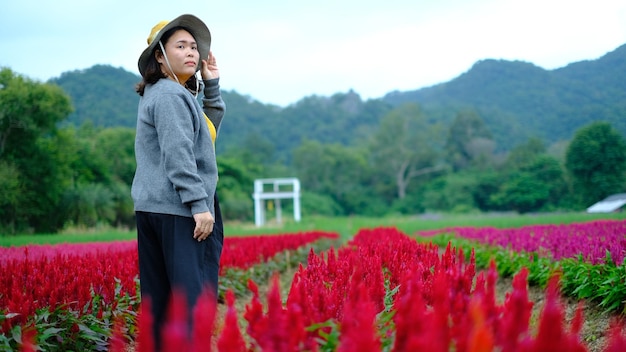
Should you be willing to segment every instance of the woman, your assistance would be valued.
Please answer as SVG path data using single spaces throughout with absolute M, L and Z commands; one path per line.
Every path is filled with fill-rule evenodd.
M 218 176 L 214 144 L 225 109 L 219 88 L 219 72 L 215 58 L 210 50 L 211 37 L 208 27 L 194 15 L 182 15 L 171 21 L 160 22 L 152 30 L 148 39 L 148 46 L 139 57 L 138 66 L 143 80 L 135 88 L 140 97 L 136 131 L 135 152 L 137 167 L 131 190 L 137 223 L 141 297 L 150 301 L 154 320 L 154 336 L 159 337 L 173 289 L 180 289 L 185 292 L 190 313 L 202 291 L 208 288 L 217 297 L 219 261 L 223 243 L 223 231 L 220 212 L 215 193 Z M 202 108 L 196 98 L 202 86 L 204 95 Z M 201 70 L 202 84 L 196 77 L 197 70 Z M 155 342 L 159 347 L 158 337 Z

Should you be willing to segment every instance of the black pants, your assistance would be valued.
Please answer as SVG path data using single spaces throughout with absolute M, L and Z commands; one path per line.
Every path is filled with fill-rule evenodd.
M 160 333 L 166 319 L 167 309 L 173 289 L 181 289 L 185 292 L 191 329 L 192 325 L 191 315 L 197 299 L 205 288 L 211 289 L 217 299 L 219 263 L 223 245 L 223 225 L 221 213 L 216 194 L 215 201 L 215 225 L 212 233 L 206 240 L 199 242 L 193 238 L 195 223 L 193 218 L 164 214 L 141 212 L 136 212 L 138 239 L 138 245 L 140 288 L 142 298 L 149 297 L 154 321 L 153 334 L 158 351 L 161 344 Z

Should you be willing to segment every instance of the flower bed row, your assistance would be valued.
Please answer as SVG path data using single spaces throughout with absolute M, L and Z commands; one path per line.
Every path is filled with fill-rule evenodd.
M 487 272 L 476 275 L 476 258 L 486 258 L 478 253 L 455 250 L 448 244 L 444 253 L 433 243 L 422 244 L 394 229 L 381 228 L 361 231 L 346 246 L 320 254 L 310 251 L 307 265 L 300 267 L 293 279 L 286 304 L 282 303 L 276 277 L 272 282 L 272 289 L 268 295 L 267 308 L 261 303 L 254 281 L 248 283 L 253 296 L 243 317 L 247 323 L 244 332 L 240 327 L 234 304 L 235 296 L 230 287 L 227 296 L 228 309 L 224 324 L 216 324 L 215 306 L 212 299 L 201 300 L 196 313 L 203 329 L 195 332 L 192 338 L 181 334 L 177 325 L 187 320 L 180 315 L 182 302 L 176 299 L 169 327 L 165 331 L 166 351 L 181 350 L 211 351 L 214 342 L 223 351 L 362 351 L 410 351 L 417 350 L 440 351 L 544 351 L 548 350 L 585 351 L 586 347 L 579 337 L 583 318 L 580 308 L 571 324 L 564 324 L 564 312 L 558 297 L 558 276 L 550 275 L 545 305 L 536 330 L 530 325 L 530 310 L 532 306 L 527 294 L 527 278 L 532 269 L 521 268 L 516 273 L 512 290 L 503 303 L 495 300 L 496 266 L 493 260 Z M 138 335 L 123 317 L 103 316 L 101 320 L 108 320 L 108 330 L 115 325 L 113 337 L 99 346 L 122 352 L 129 336 L 137 336 L 136 351 L 152 351 L 144 328 L 150 319 L 142 307 L 138 322 Z M 626 351 L 626 338 L 621 327 L 615 324 L 604 351 Z M 26 328 L 23 338 L 26 343 L 41 339 Z M 500 250 L 512 259 L 516 252 Z M 211 334 L 210 325 L 221 329 Z
M 133 333 L 132 329 L 136 322 L 136 313 L 139 308 L 139 292 L 136 240 L 123 242 L 32 246 L 0 248 L 0 327 L 0 350 L 20 338 L 22 326 L 32 326 L 40 332 L 39 341 L 54 341 L 48 347 L 53 350 L 54 344 L 62 345 L 68 341 L 55 340 L 54 335 L 78 339 L 79 335 L 88 339 L 97 340 L 95 345 L 103 347 L 108 344 L 105 338 L 109 333 L 115 315 L 122 318 L 130 328 L 129 335 Z M 240 238 L 226 238 L 221 263 L 221 269 L 248 268 L 255 263 L 265 263 L 274 255 L 299 248 L 324 238 L 337 239 L 338 235 L 334 233 L 312 231 L 297 234 Z M 73 334 L 61 333 L 63 329 L 72 330 Z
M 557 225 L 536 225 L 502 229 L 490 227 L 455 227 L 419 232 L 419 236 L 430 236 L 448 233 L 453 233 L 459 237 L 476 241 L 490 245 L 508 248 L 517 252 L 533 252 L 556 261 L 565 258 L 576 258 L 580 256 L 586 261 L 593 264 L 604 263 L 608 253 L 615 264 L 620 266 L 626 257 L 626 220 L 598 220 L 589 222 Z
M 430 244 L 421 244 L 394 229 L 381 228 L 361 231 L 344 247 L 321 254 L 310 253 L 307 266 L 301 266 L 295 275 L 285 305 L 280 296 L 277 278 L 273 279 L 266 307 L 261 303 L 255 282 L 249 282 L 253 297 L 246 307 L 244 318 L 247 322 L 245 332 L 240 329 L 232 291 L 227 294 L 228 308 L 222 330 L 214 332 L 198 329 L 190 337 L 185 334 L 184 300 L 174 300 L 169 321 L 163 332 L 165 352 L 183 350 L 212 351 L 215 344 L 220 351 L 431 351 L 437 352 L 520 351 L 587 351 L 580 334 L 584 319 L 582 309 L 578 309 L 571 324 L 564 323 L 564 312 L 559 296 L 558 275 L 550 278 L 545 303 L 536 330 L 531 329 L 530 319 L 533 302 L 529 302 L 527 288 L 527 269 L 522 269 L 514 278 L 512 291 L 508 293 L 504 302 L 497 302 L 495 292 L 497 273 L 493 261 L 487 273 L 476 274 L 473 256 L 466 262 L 462 249 L 456 250 L 449 245 L 441 256 L 438 247 Z M 193 315 L 203 328 L 215 326 L 215 305 L 211 299 L 201 299 Z M 137 352 L 151 352 L 149 321 L 149 310 L 141 309 Z M 604 351 L 623 351 L 626 347 L 626 338 L 620 325 L 614 324 Z M 123 351 L 125 347 L 122 339 L 115 336 L 112 351 Z
M 500 274 L 505 277 L 512 276 L 523 268 L 529 269 L 529 283 L 545 288 L 550 277 L 556 273 L 561 276 L 562 292 L 576 299 L 594 302 L 608 312 L 626 313 L 626 264 L 624 257 L 626 250 L 626 221 L 601 220 L 589 222 L 564 225 L 545 225 L 506 229 L 484 228 L 450 228 L 434 231 L 422 232 L 418 234 L 418 241 L 428 241 L 443 246 L 451 242 L 455 246 L 466 248 L 474 248 L 476 263 L 479 268 L 486 268 L 491 260 L 495 260 Z

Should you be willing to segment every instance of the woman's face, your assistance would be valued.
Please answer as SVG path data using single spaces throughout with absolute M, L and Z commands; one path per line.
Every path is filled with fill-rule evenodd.
M 172 73 L 177 76 L 180 83 L 184 84 L 189 78 L 195 74 L 199 59 L 199 51 L 195 40 L 189 32 L 183 29 L 179 29 L 172 34 L 166 43 L 164 43 L 165 51 L 171 67 L 171 70 L 162 54 L 157 54 L 156 58 L 161 66 L 161 70 L 166 73 L 171 77 Z

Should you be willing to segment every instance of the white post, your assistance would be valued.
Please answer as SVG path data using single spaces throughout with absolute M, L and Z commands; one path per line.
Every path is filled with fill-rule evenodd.
M 258 228 L 264 224 L 265 213 L 264 215 L 264 202 L 261 198 L 261 194 L 263 190 L 263 186 L 261 180 L 255 180 L 254 185 L 254 192 L 253 196 L 254 200 L 255 220 L 255 224 Z
M 301 218 L 300 201 L 300 183 L 298 179 L 295 179 L 294 186 L 293 184 L 294 190 L 293 188 L 294 194 L 294 218 L 296 222 L 300 222 Z
M 282 224 L 282 215 L 281 202 L 279 198 L 275 198 L 275 205 L 276 219 L 278 224 Z M 279 185 L 276 181 L 275 183 L 274 181 L 273 188 L 274 193 L 279 193 Z
M 290 198 L 294 199 L 294 218 L 298 223 L 301 219 L 300 190 L 300 181 L 296 178 L 281 178 L 277 179 L 258 179 L 254 181 L 254 193 L 253 195 L 255 211 L 255 225 L 259 227 L 265 224 L 265 200 L 274 200 L 277 222 L 282 224 L 282 214 L 281 199 Z M 292 189 L 288 191 L 280 191 L 280 185 L 291 185 Z M 265 192 L 264 187 L 265 184 L 271 184 L 273 189 L 269 192 Z

